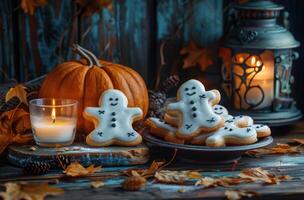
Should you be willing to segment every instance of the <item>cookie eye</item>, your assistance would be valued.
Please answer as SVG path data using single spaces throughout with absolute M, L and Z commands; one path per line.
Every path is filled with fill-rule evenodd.
M 196 89 L 195 85 L 194 87 L 193 85 L 192 90 Z
M 110 101 L 114 100 L 112 99 L 114 98 L 109 98 Z
M 217 106 L 216 108 L 215 106 L 214 110 L 218 110 Z
M 229 127 L 224 127 L 224 130 L 227 130 L 228 128 Z
M 118 101 L 118 98 L 116 98 L 115 101 Z
M 188 91 L 189 89 L 190 88 L 185 88 L 185 91 Z
M 234 130 L 232 129 L 231 127 L 229 130 L 230 132 Z
M 221 110 L 224 108 L 220 107 L 218 108 Z

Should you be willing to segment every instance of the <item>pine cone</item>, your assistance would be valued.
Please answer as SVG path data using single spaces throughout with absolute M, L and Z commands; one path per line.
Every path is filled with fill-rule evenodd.
M 56 155 L 55 160 L 56 158 L 56 167 L 65 169 L 66 167 L 72 163 L 72 162 L 71 158 L 63 155 Z
M 38 175 L 47 173 L 50 169 L 51 168 L 51 164 L 47 162 L 39 161 L 29 161 L 31 162 L 27 163 L 23 170 L 24 175 L 25 174 L 32 175 Z
M 154 111 L 160 109 L 158 108 L 163 108 L 164 104 L 166 100 L 166 94 L 161 92 L 157 92 L 150 90 L 149 91 L 149 105 L 150 109 Z
M 175 75 L 172 75 L 170 76 L 161 83 L 159 87 L 159 91 L 160 91 L 164 93 L 166 93 L 171 89 L 178 86 L 179 82 L 180 81 L 179 76 Z
M 144 177 L 138 176 L 132 176 L 127 178 L 126 178 L 122 184 L 122 188 L 125 190 L 130 191 L 137 191 L 141 189 L 145 184 L 146 183 L 146 179 Z
M 151 117 L 162 117 L 164 110 L 164 106 L 166 99 L 166 95 L 165 93 L 157 92 L 150 90 L 149 91 L 149 112 L 148 116 Z

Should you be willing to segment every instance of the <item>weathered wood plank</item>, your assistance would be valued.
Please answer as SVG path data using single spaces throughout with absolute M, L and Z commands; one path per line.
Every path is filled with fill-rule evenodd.
M 30 80 L 49 71 L 57 64 L 69 58 L 71 49 L 69 45 L 73 42 L 73 37 L 68 37 L 69 32 L 73 31 L 73 36 L 78 32 L 73 29 L 73 21 L 78 18 L 73 18 L 75 6 L 72 4 L 71 0 L 67 0 L 61 1 L 51 0 L 47 5 L 36 10 L 35 14 L 31 16 L 24 13 L 19 8 L 18 16 L 20 37 L 19 52 L 20 71 L 21 75 L 20 81 L 25 81 Z
M 157 52 L 158 70 L 162 76 L 166 76 L 169 74 L 179 74 L 182 79 L 186 79 L 193 78 L 192 73 L 189 73 L 182 69 L 183 63 L 183 57 L 180 53 L 181 48 L 187 45 L 191 41 L 192 41 L 199 46 L 204 48 L 216 45 L 221 37 L 223 30 L 223 8 L 222 10 L 223 0 L 212 1 L 214 0 L 196 0 L 192 1 L 176 0 L 157 0 Z M 201 72 L 197 69 L 192 69 L 198 77 Z M 156 80 L 155 85 L 157 86 L 159 80 Z M 165 77 L 157 77 L 161 79 Z
M 86 166 L 93 164 L 100 166 L 113 166 L 132 165 L 145 164 L 149 159 L 149 150 L 147 146 L 143 145 L 132 147 L 121 147 L 117 146 L 109 147 L 94 148 L 84 144 L 75 144 L 69 147 L 51 148 L 45 148 L 34 145 L 13 145 L 9 146 L 7 156 L 9 161 L 13 164 L 17 166 L 22 167 L 26 166 L 30 162 L 37 161 L 44 162 L 57 165 L 54 163 L 58 162 L 58 156 L 63 156 L 67 159 L 73 162 L 77 161 L 83 165 Z M 34 151 L 30 149 L 34 147 L 36 150 Z M 52 166 L 55 167 L 59 166 Z
M 82 17 L 81 24 L 81 44 L 86 48 L 92 50 L 94 54 L 101 58 L 111 61 L 129 66 L 138 71 L 147 81 L 148 73 L 148 47 L 149 49 L 148 18 L 147 13 L 148 9 L 147 5 L 148 5 L 147 1 L 137 0 L 113 0 L 113 10 L 112 12 L 106 9 L 102 9 L 99 13 L 95 14 L 91 17 Z
M 11 77 L 15 77 L 16 78 L 14 56 L 14 46 L 13 31 L 14 33 L 13 26 L 13 21 L 13 17 L 14 9 L 15 9 L 13 4 L 12 1 L 4 0 L 6 1 L 0 1 L 0 81 L 8 81 Z

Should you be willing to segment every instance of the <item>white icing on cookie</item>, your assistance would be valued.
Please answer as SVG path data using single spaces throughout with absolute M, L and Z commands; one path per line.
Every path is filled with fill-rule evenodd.
M 215 111 L 222 111 L 220 115 L 224 118 L 225 122 L 225 126 L 234 126 L 238 128 L 246 127 L 250 125 L 252 125 L 253 121 L 251 117 L 247 116 L 241 116 L 243 115 L 237 116 L 233 116 L 228 114 L 228 112 L 226 108 L 220 105 L 215 105 L 219 108 L 224 108 L 222 109 L 215 109 Z M 212 135 L 218 132 L 216 131 L 214 131 L 207 134 L 205 133 L 195 137 L 190 141 L 191 144 L 200 145 L 205 145 L 206 141 L 207 138 Z M 214 105 L 213 108 L 215 107 Z
M 141 142 L 141 135 L 139 134 L 133 129 L 132 124 L 133 120 L 142 116 L 142 110 L 139 108 L 131 108 L 127 107 L 128 103 L 127 97 L 120 91 L 113 89 L 109 89 L 104 92 L 101 96 L 99 102 L 99 107 L 87 107 L 84 112 L 85 117 L 92 120 L 95 124 L 95 128 L 87 137 L 87 144 L 95 146 L 107 146 L 113 144 L 124 145 L 128 146 L 132 145 L 136 145 Z
M 162 138 L 167 141 L 169 141 L 175 143 L 183 144 L 184 142 L 185 141 L 177 137 L 176 136 L 176 128 L 157 118 L 150 117 L 146 122 L 146 124 L 149 128 L 150 126 L 150 132 L 155 135 Z
M 224 106 L 217 104 L 218 105 L 214 105 L 212 108 L 215 114 L 225 117 L 225 116 L 229 115 L 228 111 Z
M 149 120 L 157 127 L 161 129 L 175 133 L 177 129 L 169 124 L 163 121 L 158 118 L 150 117 Z
M 178 90 L 177 97 L 178 102 L 168 104 L 166 110 L 169 114 L 176 115 L 180 118 L 177 133 L 178 137 L 185 138 L 190 138 L 195 136 L 199 134 L 203 130 L 209 130 L 211 131 L 221 126 L 223 122 L 222 117 L 214 113 L 210 104 L 209 105 L 209 100 L 215 98 L 215 94 L 210 91 L 205 91 L 204 85 L 199 81 L 192 79 L 182 84 Z
M 228 116 L 224 116 L 225 121 L 225 125 L 227 123 L 234 123 L 236 126 L 241 127 L 245 127 L 253 125 L 253 119 L 251 117 L 242 115 L 236 116 L 226 115 Z
M 225 123 L 225 127 L 223 127 L 216 131 L 210 136 L 206 139 L 206 144 L 207 146 L 218 147 L 229 145 L 246 145 L 251 144 L 257 141 L 257 134 L 254 128 L 250 127 L 241 128 L 237 127 L 234 123 Z
M 270 135 L 271 135 L 271 130 L 267 125 L 259 124 L 254 124 L 250 126 L 248 126 L 254 128 L 256 130 L 258 138 L 261 138 L 266 137 Z

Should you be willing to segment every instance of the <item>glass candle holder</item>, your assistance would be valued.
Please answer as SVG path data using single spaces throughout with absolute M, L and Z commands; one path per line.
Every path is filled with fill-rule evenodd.
M 34 99 L 29 102 L 30 117 L 31 123 L 34 139 L 37 145 L 47 147 L 56 147 L 65 146 L 69 145 L 73 143 L 76 131 L 77 119 L 77 107 L 78 103 L 76 100 L 64 99 Z

